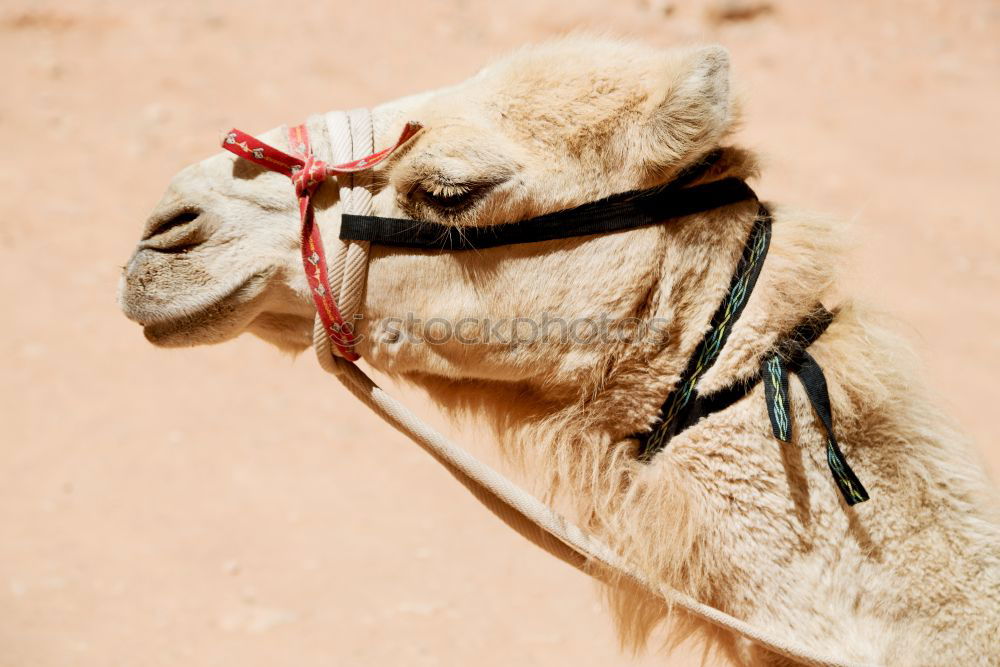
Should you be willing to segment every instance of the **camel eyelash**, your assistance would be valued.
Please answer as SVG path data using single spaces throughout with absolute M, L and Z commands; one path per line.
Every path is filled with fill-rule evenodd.
M 424 184 L 420 187 L 425 193 L 434 197 L 445 198 L 461 197 L 470 193 L 473 188 L 468 185 L 462 184 L 435 184 Z
M 445 183 L 424 181 L 416 183 L 407 191 L 407 198 L 411 203 L 429 208 L 442 215 L 452 216 L 469 210 L 480 200 L 484 197 L 494 184 L 490 183 Z

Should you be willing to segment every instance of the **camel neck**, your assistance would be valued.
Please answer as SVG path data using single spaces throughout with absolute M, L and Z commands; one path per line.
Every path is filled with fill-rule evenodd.
M 755 385 L 765 384 L 764 402 L 775 439 L 785 442 L 791 442 L 791 412 L 788 391 L 788 373 L 795 373 L 803 383 L 809 401 L 826 433 L 827 461 L 834 480 L 848 505 L 868 501 L 868 493 L 848 463 L 837 442 L 825 376 L 821 367 L 806 351 L 825 331 L 835 316 L 817 303 L 813 313 L 766 351 L 755 374 L 709 394 L 697 390 L 701 379 L 717 361 L 753 292 L 768 254 L 772 230 L 772 215 L 761 203 L 726 293 L 712 318 L 707 331 L 689 359 L 680 379 L 667 396 L 659 411 L 659 420 L 650 431 L 633 435 L 639 444 L 639 458 L 647 462 L 668 445 L 671 439 L 707 416 L 727 409 L 750 394 Z

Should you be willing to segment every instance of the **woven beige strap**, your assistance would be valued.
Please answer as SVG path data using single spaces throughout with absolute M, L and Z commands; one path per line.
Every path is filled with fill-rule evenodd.
M 321 367 L 334 375 L 361 401 L 392 426 L 409 437 L 443 466 L 485 506 L 509 526 L 532 542 L 558 558 L 591 576 L 599 576 L 602 567 L 625 575 L 674 606 L 717 626 L 735 633 L 776 653 L 803 664 L 827 667 L 867 667 L 859 663 L 852 663 L 820 655 L 790 639 L 762 630 L 675 590 L 655 584 L 612 551 L 607 545 L 588 534 L 498 472 L 440 434 L 375 384 L 360 367 L 332 353 L 330 340 L 317 317 L 314 329 L 314 350 Z M 351 254 L 351 244 L 342 243 L 343 260 L 330 266 L 331 282 L 340 285 L 338 303 L 352 304 L 341 309 L 346 320 L 361 309 L 367 265 L 368 243 Z M 344 162 L 372 153 L 371 132 L 355 134 L 351 128 L 361 122 L 362 114 L 331 112 L 326 118 L 334 162 Z M 342 211 L 346 213 L 371 214 L 371 195 L 359 179 L 341 186 Z M 350 154 L 341 153 L 348 145 L 352 146 Z M 362 189 L 366 190 L 367 197 L 355 194 Z M 371 127 L 370 116 L 364 116 L 366 123 Z

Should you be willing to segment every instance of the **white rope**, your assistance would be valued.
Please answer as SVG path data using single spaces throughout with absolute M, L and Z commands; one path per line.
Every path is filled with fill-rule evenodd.
M 370 244 L 364 241 L 347 241 L 336 239 L 333 261 L 329 267 L 330 287 L 344 321 L 353 324 L 361 306 L 367 274 L 368 256 Z M 326 114 L 327 135 L 331 146 L 331 164 L 339 164 L 375 153 L 372 120 L 368 109 L 356 109 L 348 112 L 334 111 Z M 338 183 L 343 210 L 365 215 L 372 213 L 371 171 L 338 175 Z
M 325 121 L 326 134 L 329 142 L 330 161 L 333 165 L 351 161 L 354 154 L 349 122 L 345 111 L 333 111 L 326 114 Z M 347 242 L 339 239 L 327 241 L 323 244 L 334 249 L 327 254 L 331 259 L 328 264 L 329 285 L 334 301 L 339 304 L 341 300 L 341 278 L 343 274 L 347 251 Z M 353 174 L 337 174 L 340 201 L 346 205 L 350 201 L 353 182 Z M 318 146 L 313 146 L 313 151 L 317 150 Z
M 355 316 L 360 313 L 366 282 L 370 244 L 366 241 L 351 241 L 348 245 L 341 290 L 341 308 L 345 321 L 353 324 Z M 353 160 L 375 153 L 372 120 L 368 109 L 362 108 L 348 112 L 348 119 L 352 140 Z M 349 206 L 343 210 L 362 215 L 369 215 L 373 213 L 373 197 L 370 187 L 372 183 L 372 170 L 352 174 L 352 181 Z
M 596 563 L 627 576 L 668 603 L 708 622 L 742 636 L 778 654 L 803 664 L 827 667 L 867 667 L 822 655 L 791 640 L 760 629 L 671 588 L 657 585 L 615 554 L 606 544 L 588 534 L 498 472 L 440 434 L 375 384 L 357 365 L 332 354 L 330 340 L 317 316 L 314 328 L 314 348 L 321 367 L 334 375 L 358 398 L 389 424 L 409 437 L 442 465 L 484 505 L 508 525 L 544 550 L 593 577 L 596 572 L 587 564 Z M 363 118 L 370 129 L 370 115 L 361 117 L 334 112 L 326 115 L 334 161 L 342 162 L 372 153 L 374 148 L 363 141 L 345 159 L 339 151 L 345 149 L 353 125 Z M 341 274 L 331 266 L 331 279 L 341 286 L 338 303 L 343 299 L 359 311 L 364 288 L 364 277 L 337 280 Z M 369 214 L 372 195 L 356 197 L 353 183 L 341 191 L 343 212 Z M 360 261 L 367 270 L 367 246 L 351 257 L 345 243 L 344 261 L 339 264 L 340 270 L 355 267 Z M 358 311 L 344 310 L 345 317 Z

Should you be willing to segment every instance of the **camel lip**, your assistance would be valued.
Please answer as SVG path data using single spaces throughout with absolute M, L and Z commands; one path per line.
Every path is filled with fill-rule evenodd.
M 199 300 L 202 305 L 192 306 L 179 305 L 173 308 L 152 310 L 142 306 L 141 301 L 128 297 L 124 284 L 119 297 L 120 305 L 127 318 L 142 326 L 147 339 L 155 343 L 167 336 L 196 327 L 200 328 L 208 322 L 221 319 L 234 313 L 237 305 L 255 299 L 262 291 L 274 269 L 266 268 L 251 273 L 208 300 Z M 259 284 L 259 288 L 255 288 L 255 284 Z

